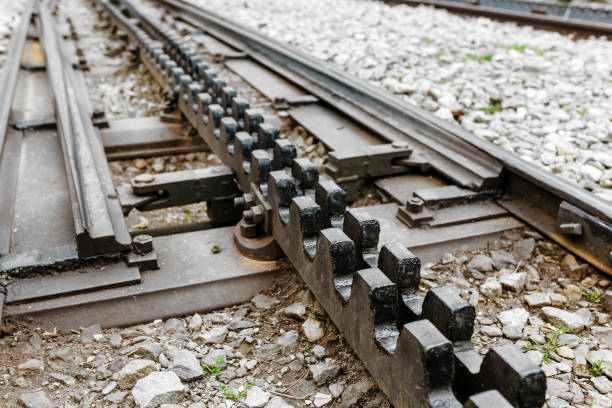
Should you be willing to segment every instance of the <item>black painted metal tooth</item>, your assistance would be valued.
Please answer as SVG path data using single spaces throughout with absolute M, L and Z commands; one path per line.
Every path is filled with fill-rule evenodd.
M 347 304 L 351 296 L 351 292 L 353 283 L 353 279 L 357 271 L 356 254 L 354 243 L 344 232 L 336 228 L 329 228 L 321 231 L 317 247 L 317 253 L 325 266 L 320 273 L 327 273 L 331 272 L 331 277 L 336 294 L 343 304 Z M 321 280 L 329 279 L 322 275 Z
M 272 161 L 269 155 L 265 150 L 258 149 L 251 152 L 251 166 L 250 181 L 259 187 L 263 194 L 266 195 L 267 189 L 267 179 L 269 174 L 271 170 Z
M 192 110 L 194 114 L 198 112 L 198 95 L 203 92 L 200 84 L 196 82 L 189 84 L 189 96 L 187 102 L 189 102 Z
M 297 232 L 301 238 L 304 252 L 312 261 L 315 255 L 318 236 L 320 229 L 319 221 L 320 217 L 320 208 L 310 196 L 297 196 L 292 201 L 290 208 L 290 219 L 297 221 L 293 224 Z
M 236 132 L 234 140 L 234 145 L 235 163 L 241 163 L 242 165 L 241 169 L 244 174 L 249 174 L 250 170 L 250 156 L 252 151 L 254 147 L 254 141 L 250 135 L 245 132 Z
M 319 179 L 318 170 L 315 165 L 306 158 L 296 158 L 292 164 L 292 175 L 296 180 L 299 187 L 303 190 L 309 190 L 314 189 Z
M 234 138 L 238 129 L 238 124 L 233 118 L 229 117 L 224 117 L 221 121 L 220 132 L 220 136 L 222 143 L 226 145 L 228 153 L 232 155 L 234 151 Z
M 244 111 L 244 130 L 248 133 L 257 138 L 258 127 L 264 120 L 263 116 L 260 110 L 256 109 L 249 108 Z
M 474 328 L 475 308 L 460 297 L 454 287 L 448 285 L 430 289 L 426 295 L 423 304 L 422 315 L 421 317 L 429 320 L 452 342 L 470 341 Z
M 249 103 L 243 98 L 239 96 L 232 99 L 232 116 L 238 123 L 241 128 L 244 128 L 244 115 L 247 109 L 249 109 Z
M 352 291 L 351 302 L 362 301 L 367 300 L 368 305 L 364 305 L 359 308 L 365 312 L 368 310 L 372 313 L 371 319 L 373 324 L 373 339 L 380 348 L 390 354 L 395 352 L 397 343 L 399 336 L 399 332 L 396 321 L 397 315 L 397 289 L 395 284 L 377 268 L 371 268 L 358 271 L 354 278 Z
M 232 116 L 232 103 L 233 99 L 237 96 L 237 92 L 232 88 L 228 86 L 226 86 L 222 88 L 221 93 L 221 105 L 224 109 L 228 115 Z
M 378 246 L 380 230 L 380 225 L 378 221 L 365 212 L 350 209 L 345 212 L 343 227 L 344 232 L 355 242 L 355 246 L 358 256 L 358 261 L 361 267 L 368 268 L 377 267 L 378 261 Z
M 259 125 L 257 143 L 258 147 L 262 149 L 270 149 L 274 148 L 275 142 L 279 135 L 278 129 L 273 125 L 269 123 L 264 122 Z
M 346 209 L 346 192 L 341 188 L 332 180 L 326 180 L 324 181 L 319 181 L 315 188 L 315 201 L 321 208 L 321 228 L 337 228 L 342 229 L 344 216 Z
M 495 390 L 490 390 L 477 394 L 473 395 L 464 403 L 464 408 L 510 408 L 514 407 L 497 391 Z
M 187 104 L 189 100 L 189 86 L 193 82 L 192 77 L 186 74 L 184 74 L 179 77 L 179 83 L 181 91 L 181 95 L 183 99 L 183 102 Z
M 208 113 L 209 121 L 208 126 L 210 126 L 217 140 L 220 136 L 220 129 L 221 121 L 224 116 L 223 108 L 220 105 L 212 103 L 208 108 Z
M 292 143 L 285 139 L 277 139 L 274 144 L 273 159 L 273 166 L 274 170 L 279 170 L 287 167 L 291 167 L 294 159 L 297 157 L 297 150 Z
M 209 94 L 203 92 L 198 94 L 197 98 L 198 104 L 198 116 L 202 121 L 206 125 L 208 125 L 209 119 L 208 113 L 210 104 L 212 103 L 212 99 Z
M 383 245 L 380 252 L 378 260 L 378 267 L 392 281 L 396 283 L 398 292 L 398 324 L 401 325 L 419 318 L 422 312 L 423 299 L 418 293 L 420 281 L 420 259 L 407 249 L 401 244 L 396 242 Z
M 529 360 L 515 344 L 495 347 L 486 354 L 481 366 L 479 374 L 481 389 L 497 389 L 513 406 L 521 408 L 535 408 L 540 407 L 545 403 L 546 385 L 546 377 L 543 371 Z

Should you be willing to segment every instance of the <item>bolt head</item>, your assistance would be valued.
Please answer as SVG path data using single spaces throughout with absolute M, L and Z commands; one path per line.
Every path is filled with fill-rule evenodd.
M 406 207 L 407 210 L 414 213 L 420 213 L 422 210 L 424 205 L 424 201 L 421 199 L 417 197 L 412 197 L 407 200 Z
M 392 147 L 395 148 L 408 148 L 409 146 L 409 144 L 407 142 L 403 141 L 395 141 L 392 143 Z
M 151 235 L 141 234 L 134 237 L 132 241 L 134 248 L 137 252 L 142 254 L 149 252 L 153 250 L 153 239 Z
M 155 177 L 152 175 L 147 173 L 143 173 L 134 177 L 134 181 L 137 183 L 149 183 L 154 181 Z

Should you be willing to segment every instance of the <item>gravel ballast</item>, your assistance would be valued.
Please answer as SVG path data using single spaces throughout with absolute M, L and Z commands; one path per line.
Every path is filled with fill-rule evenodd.
M 332 63 L 357 77 L 384 88 L 405 100 L 427 110 L 444 119 L 457 122 L 476 135 L 591 191 L 612 202 L 612 69 L 612 47 L 606 38 L 575 39 L 560 34 L 481 18 L 464 18 L 428 7 L 390 6 L 382 2 L 353 0 L 303 2 L 295 0 L 191 0 L 195 4 L 255 29 L 270 37 L 297 47 L 313 56 Z

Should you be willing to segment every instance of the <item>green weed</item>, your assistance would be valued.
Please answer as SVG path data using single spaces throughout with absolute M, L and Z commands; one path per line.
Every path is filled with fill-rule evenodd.
M 587 362 L 594 376 L 599 376 L 601 375 L 603 370 L 602 365 L 602 360 L 595 362 L 589 359 L 586 359 Z
M 560 335 L 568 332 L 568 328 L 560 329 L 562 328 L 557 327 L 554 331 L 550 333 L 546 340 L 545 344 L 530 343 L 522 347 L 523 350 L 538 350 L 544 354 L 543 361 L 547 364 L 551 362 L 550 357 L 550 352 L 556 352 L 560 345 L 558 342 Z
M 221 368 L 219 367 L 224 358 L 224 356 L 219 356 L 215 362 L 211 365 L 209 366 L 205 364 L 202 364 L 201 366 L 203 370 L 203 377 L 214 376 L 219 375 L 221 372 Z
M 587 291 L 586 289 L 581 286 L 579 286 L 583 296 L 587 298 L 588 300 L 592 302 L 596 302 L 598 299 L 598 294 L 599 296 L 597 289 L 595 288 L 591 291 Z

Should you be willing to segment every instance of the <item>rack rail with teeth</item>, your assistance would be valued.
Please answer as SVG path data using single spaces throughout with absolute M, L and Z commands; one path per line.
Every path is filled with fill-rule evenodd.
M 295 146 L 286 140 L 278 139 L 278 131 L 221 79 L 217 78 L 174 31 L 156 26 L 126 0 L 114 4 L 105 0 L 96 1 L 140 49 L 141 59 L 158 81 L 172 89 L 178 100 L 178 107 L 208 145 L 233 172 L 244 193 L 245 217 L 252 223 L 258 223 L 267 234 L 273 237 L 377 381 L 396 407 L 486 407 L 497 406 L 538 407 L 544 403 L 546 380 L 544 374 L 513 345 L 493 347 L 482 360 L 473 348 L 470 340 L 474 327 L 475 309 L 449 287 L 433 288 L 423 298 L 418 294 L 420 260 L 400 244 L 386 244 L 378 251 L 380 224 L 364 211 L 346 208 L 346 193 L 333 180 L 320 180 L 316 167 L 306 159 L 298 159 Z

